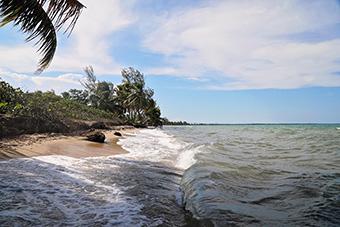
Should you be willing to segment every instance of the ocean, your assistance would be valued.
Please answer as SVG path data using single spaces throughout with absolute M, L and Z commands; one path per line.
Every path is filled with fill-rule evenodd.
M 340 134 L 339 125 L 326 124 L 284 125 L 208 125 L 186 126 L 166 126 L 161 129 L 142 129 L 121 139 L 118 143 L 131 153 L 112 156 L 84 158 L 74 158 L 63 156 L 44 156 L 0 161 L 0 226 L 237 226 L 340 226 Z

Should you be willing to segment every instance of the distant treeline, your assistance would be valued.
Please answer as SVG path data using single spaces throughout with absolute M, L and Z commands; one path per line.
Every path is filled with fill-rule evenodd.
M 122 69 L 122 83 L 116 86 L 110 82 L 97 80 L 93 68 L 91 66 L 84 68 L 87 75 L 87 81 L 82 83 L 84 90 L 71 89 L 58 95 L 52 90 L 45 92 L 40 91 L 26 92 L 19 88 L 15 88 L 5 81 L 0 80 L 0 114 L 29 117 L 37 119 L 68 125 L 70 121 L 108 121 L 118 124 L 127 124 L 141 127 L 152 126 L 161 126 L 163 122 L 160 109 L 157 105 L 156 101 L 153 99 L 154 91 L 146 86 L 144 75 L 137 70 L 130 68 Z
M 166 118 L 161 119 L 163 120 L 163 125 L 189 125 L 191 124 L 185 121 L 171 121 Z

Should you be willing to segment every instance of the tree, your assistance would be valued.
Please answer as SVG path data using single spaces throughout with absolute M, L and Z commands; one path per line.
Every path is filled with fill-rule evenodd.
M 87 100 L 88 94 L 88 92 L 86 91 L 75 89 L 70 89 L 69 91 L 70 99 L 78 102 L 82 104 L 87 104 L 88 102 L 88 98 Z M 67 95 L 66 96 L 67 98 Z
M 71 97 L 70 93 L 65 91 L 66 92 L 62 92 L 61 95 L 63 98 L 63 99 L 70 100 L 71 98 Z
M 0 81 L 0 114 L 4 114 L 13 112 L 14 110 L 19 108 L 22 106 L 23 102 L 23 92 L 20 88 L 16 88 L 12 87 L 9 83 L 7 83 L 4 81 Z
M 126 82 L 122 84 L 117 86 L 115 89 L 115 93 L 116 95 L 114 99 L 115 104 L 120 107 L 119 117 L 122 118 L 126 118 L 124 119 L 126 122 L 130 122 L 132 123 L 130 119 L 132 119 L 132 109 L 128 101 L 128 95 L 130 94 L 132 87 L 132 85 L 128 82 Z
M 87 99 L 89 103 L 92 107 L 107 111 L 114 113 L 116 112 L 116 108 L 114 100 L 115 96 L 115 91 L 113 83 L 104 81 L 102 82 L 97 80 L 96 76 L 94 75 L 94 71 L 92 66 L 87 66 L 84 70 L 87 75 L 87 81 L 85 82 L 81 82 L 81 84 L 85 87 L 85 91 L 88 95 Z
M 122 69 L 121 73 L 123 78 L 123 83 L 128 82 L 132 84 L 138 83 L 139 84 L 144 88 L 145 86 L 145 81 L 144 74 L 143 74 L 131 67 L 127 68 Z
M 106 111 L 113 112 L 115 111 L 115 107 L 114 100 L 115 94 L 114 87 L 113 83 L 104 81 L 103 82 L 99 82 L 98 80 L 97 90 L 96 92 L 98 96 L 97 105 L 98 108 Z
M 81 83 L 90 93 L 94 93 L 97 89 L 97 79 L 95 75 L 94 74 L 94 70 L 92 66 L 86 66 L 84 69 L 85 72 L 87 76 L 87 82 L 81 82 Z
M 147 123 L 149 125 L 154 126 L 159 127 L 157 126 L 162 126 L 161 112 L 159 107 L 156 106 L 156 103 L 154 99 L 150 99 L 148 103 L 146 114 L 147 118 L 148 116 Z
M 54 56 L 56 50 L 57 44 L 56 31 L 60 29 L 65 23 L 71 19 L 71 21 L 65 32 L 69 31 L 71 34 L 76 22 L 80 15 L 82 10 L 85 6 L 76 0 L 0 0 L 0 27 L 1 27 L 13 21 L 15 26 L 20 26 L 20 30 L 28 34 L 26 41 L 31 41 L 39 37 L 38 41 L 36 43 L 38 46 L 38 51 L 44 56 L 40 59 L 36 73 L 41 73 L 49 66 Z
M 137 70 L 130 68 L 122 70 L 123 84 L 117 86 L 116 92 L 116 96 L 115 100 L 117 104 L 123 106 L 125 110 L 126 123 L 131 123 L 137 125 L 148 125 L 161 126 L 160 113 L 160 109 L 156 105 L 156 101 L 152 98 L 154 94 L 154 91 L 145 85 L 145 76 Z

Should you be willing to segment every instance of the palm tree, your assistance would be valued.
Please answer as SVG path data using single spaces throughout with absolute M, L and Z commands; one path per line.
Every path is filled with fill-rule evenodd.
M 147 120 L 144 118 L 146 118 L 145 114 L 148 104 L 152 98 L 153 94 L 154 94 L 153 90 L 145 88 L 145 83 L 142 83 L 136 82 L 133 84 L 133 88 L 128 96 L 128 99 L 129 105 L 133 107 L 134 111 L 134 121 L 138 123 L 143 123 Z
M 14 26 L 20 26 L 20 30 L 29 35 L 25 41 L 31 41 L 39 37 L 38 41 L 36 43 L 38 46 L 38 52 L 43 55 L 38 64 L 39 67 L 35 73 L 41 73 L 48 67 L 52 60 L 56 51 L 57 43 L 56 33 L 70 18 L 71 20 L 65 32 L 71 33 L 74 27 L 76 22 L 80 15 L 82 10 L 85 6 L 76 0 L 0 0 L 0 27 L 1 27 L 13 21 Z
M 116 108 L 114 100 L 115 96 L 115 89 L 114 84 L 110 82 L 102 81 L 102 82 L 98 80 L 94 73 L 94 70 L 92 66 L 88 66 L 84 68 L 84 70 L 87 75 L 87 81 L 85 82 L 80 82 L 85 88 L 85 90 L 88 95 L 87 99 L 89 103 L 92 107 L 112 112 L 112 113 L 116 112 Z
M 133 115 L 133 109 L 131 105 L 130 104 L 129 96 L 133 88 L 132 84 L 130 82 L 126 82 L 120 85 L 119 85 L 115 88 L 115 92 L 116 96 L 115 95 L 114 101 L 116 105 L 121 107 L 121 117 L 125 118 L 126 122 L 128 123 L 132 123 Z
M 116 92 L 116 101 L 121 105 L 123 104 L 124 109 L 127 111 L 127 120 L 132 123 L 138 125 L 144 125 L 148 124 L 152 125 L 157 126 L 161 125 L 160 118 L 160 111 L 156 104 L 155 100 L 153 98 L 154 92 L 151 88 L 146 87 L 144 74 L 130 67 L 130 68 L 122 70 L 123 82 L 124 84 L 118 86 Z

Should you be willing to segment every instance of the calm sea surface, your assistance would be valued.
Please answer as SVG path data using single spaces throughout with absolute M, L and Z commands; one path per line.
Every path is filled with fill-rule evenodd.
M 192 219 L 189 213 L 203 225 L 208 226 L 340 226 L 340 134 L 339 125 L 217 125 L 213 126 L 181 126 L 142 130 L 123 138 L 118 142 L 131 153 L 113 156 L 85 158 L 78 159 L 62 156 L 48 156 L 0 161 L 0 226 L 198 226 L 198 222 Z

